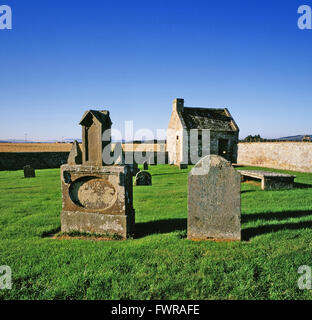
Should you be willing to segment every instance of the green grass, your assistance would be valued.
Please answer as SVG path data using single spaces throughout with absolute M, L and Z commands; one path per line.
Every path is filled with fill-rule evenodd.
M 165 165 L 149 167 L 153 180 L 153 186 L 134 187 L 134 205 L 136 212 L 136 233 L 134 239 L 123 241 L 102 241 L 74 239 L 52 239 L 46 236 L 60 231 L 61 195 L 59 169 L 36 170 L 37 178 L 23 179 L 22 171 L 0 172 L 0 265 L 11 265 L 13 278 L 12 290 L 0 290 L 0 299 L 312 299 L 311 291 L 298 289 L 297 283 L 299 276 L 297 270 L 300 265 L 312 265 L 312 174 L 296 173 L 298 184 L 294 190 L 261 191 L 259 186 L 246 183 L 242 184 L 242 228 L 243 242 L 231 242 L 191 241 L 186 239 L 187 195 L 187 175 L 189 170 L 182 170 Z

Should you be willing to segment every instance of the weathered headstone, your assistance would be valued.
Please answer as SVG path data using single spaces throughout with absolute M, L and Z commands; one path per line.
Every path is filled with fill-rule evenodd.
M 144 161 L 143 166 L 143 170 L 148 170 L 148 165 L 147 161 Z
M 75 140 L 73 143 L 72 148 L 69 155 L 67 162 L 70 165 L 75 165 L 82 164 L 82 152 L 79 145 L 78 141 Z
M 133 190 L 132 173 L 129 166 L 125 165 L 121 158 L 111 165 L 104 165 L 102 153 L 103 149 L 110 153 L 111 148 L 110 144 L 111 140 L 110 134 L 110 130 L 112 122 L 109 116 L 109 111 L 102 111 L 90 110 L 85 113 L 80 123 L 82 126 L 82 164 L 70 163 L 61 166 L 62 196 L 61 229 L 64 232 L 75 231 L 114 235 L 118 235 L 124 239 L 131 235 L 134 230 L 135 216 L 135 212 L 133 208 Z M 78 152 L 76 147 L 69 160 L 73 162 L 76 161 L 75 156 Z M 102 142 L 103 134 L 107 136 Z
M 185 164 L 179 163 L 179 169 L 187 169 L 188 168 L 188 164 Z
M 23 167 L 24 173 L 24 178 L 31 178 L 35 177 L 35 169 L 30 166 L 31 165 L 27 165 Z
M 241 240 L 241 224 L 240 220 L 241 216 L 240 175 L 232 166 L 230 162 L 219 156 L 215 155 L 210 155 L 201 159 L 194 167 L 189 174 L 188 181 L 188 210 L 187 235 L 189 239 L 213 239 L 236 240 Z
M 135 185 L 139 186 L 143 186 L 152 185 L 152 181 L 151 174 L 149 172 L 145 171 L 139 171 L 136 175 L 135 181 Z

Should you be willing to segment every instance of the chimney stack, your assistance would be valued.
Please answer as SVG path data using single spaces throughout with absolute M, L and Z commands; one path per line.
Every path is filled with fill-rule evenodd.
M 173 105 L 173 111 L 175 111 L 182 112 L 184 108 L 184 99 L 180 98 L 176 98 L 175 100 L 174 98 Z

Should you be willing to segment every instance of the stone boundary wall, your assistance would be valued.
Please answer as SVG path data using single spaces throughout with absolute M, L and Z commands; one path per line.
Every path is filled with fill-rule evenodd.
M 0 153 L 13 152 L 17 152 L 15 153 L 22 152 L 70 152 L 72 147 L 72 143 L 0 143 Z M 151 143 L 122 143 L 123 150 L 151 151 L 164 152 L 166 148 L 166 144 L 164 143 L 155 144 Z M 116 143 L 114 141 L 112 144 L 112 148 L 114 148 Z M 80 148 L 83 145 L 80 143 Z
M 312 143 L 308 142 L 242 142 L 238 144 L 238 156 L 237 163 L 239 164 L 256 166 L 287 170 L 302 172 L 312 172 Z
M 63 164 L 67 163 L 67 159 L 69 155 L 69 152 L 0 152 L 0 171 L 9 170 L 21 170 L 26 165 L 31 165 L 34 169 L 38 169 L 59 168 Z M 160 158 L 165 159 L 165 163 L 168 163 L 168 156 L 167 152 L 160 152 L 148 151 L 142 154 L 146 156 L 145 158 L 152 158 L 153 161 L 146 160 L 150 163 L 157 164 L 157 153 L 159 154 Z
M 59 168 L 61 165 L 66 163 L 68 158 L 69 152 L 0 152 L 0 171 L 7 170 L 21 170 L 25 165 L 29 165 L 36 169 Z

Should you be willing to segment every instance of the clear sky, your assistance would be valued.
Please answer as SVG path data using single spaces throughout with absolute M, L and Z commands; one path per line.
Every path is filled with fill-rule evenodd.
M 122 130 L 125 120 L 133 120 L 135 129 L 146 128 L 153 130 L 167 127 L 174 97 L 185 98 L 185 106 L 228 107 L 240 128 L 240 138 L 250 134 L 259 134 L 264 137 L 277 137 L 300 134 L 312 134 L 311 124 L 312 114 L 312 30 L 298 30 L 298 6 L 304 4 L 312 5 L 312 0 L 252 0 L 187 0 L 92 0 L 88 1 L 70 0 L 2 0 L 0 4 L 11 5 L 13 30 L 0 30 L 0 56 L 1 66 L 0 89 L 0 139 L 24 138 L 26 132 L 29 139 L 43 140 L 81 137 L 81 130 L 78 124 L 83 112 L 88 109 L 109 109 L 114 127 Z

